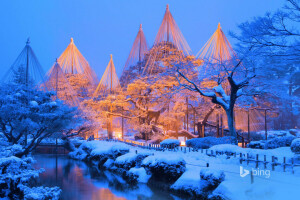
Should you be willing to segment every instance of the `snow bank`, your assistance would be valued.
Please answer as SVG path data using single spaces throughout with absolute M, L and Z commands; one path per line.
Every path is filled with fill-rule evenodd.
M 160 144 L 162 148 L 165 148 L 172 149 L 177 147 L 180 146 L 180 141 L 176 139 L 167 139 L 163 140 Z
M 184 159 L 180 156 L 174 154 L 170 155 L 167 153 L 163 153 L 165 154 L 159 154 L 151 156 L 146 157 L 143 161 L 142 163 L 142 167 L 144 167 L 148 173 L 153 173 L 151 174 L 155 177 L 153 178 L 164 180 L 168 182 L 170 182 L 178 179 L 182 173 L 184 173 L 186 169 L 186 163 Z

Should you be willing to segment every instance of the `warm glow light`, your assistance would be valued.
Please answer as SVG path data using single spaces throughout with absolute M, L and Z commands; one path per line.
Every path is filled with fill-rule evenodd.
M 186 145 L 185 141 L 181 141 L 180 146 L 185 146 Z
M 115 131 L 114 133 L 115 137 L 120 139 L 121 137 L 122 139 L 122 133 L 121 132 L 117 132 Z

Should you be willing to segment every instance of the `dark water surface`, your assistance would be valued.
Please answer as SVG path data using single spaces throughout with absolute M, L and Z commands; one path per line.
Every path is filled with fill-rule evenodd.
M 45 186 L 59 186 L 62 190 L 61 199 L 66 200 L 163 200 L 167 199 L 174 200 L 180 200 L 181 198 L 176 197 L 163 190 L 158 185 L 152 183 L 149 187 L 147 184 L 139 184 L 136 186 L 132 186 L 128 184 L 119 176 L 108 171 L 100 171 L 95 167 L 89 166 L 83 162 L 70 159 L 66 156 L 54 155 L 47 155 L 33 155 L 36 160 L 35 168 L 44 168 L 46 171 L 39 176 L 38 184 Z

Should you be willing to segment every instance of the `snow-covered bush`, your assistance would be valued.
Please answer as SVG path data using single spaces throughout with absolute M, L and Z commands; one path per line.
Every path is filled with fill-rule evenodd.
M 133 153 L 127 153 L 127 154 L 117 157 L 114 163 L 116 167 L 125 169 L 126 170 L 130 170 L 128 169 L 138 166 L 136 167 L 140 167 L 141 164 L 144 159 L 150 155 L 152 154 L 148 153 L 137 153 L 139 154 Z
M 231 156 L 236 153 L 237 154 L 241 153 L 243 150 L 242 148 L 237 145 L 227 144 L 222 144 L 213 146 L 212 147 L 208 149 L 215 151 L 213 152 L 216 152 L 216 154 L 224 153 L 229 156 Z
M 298 137 L 300 136 L 300 132 L 296 129 L 290 129 L 289 132 L 290 134 L 295 136 Z
M 291 146 L 291 151 L 295 153 L 296 154 L 300 154 L 300 138 L 293 140 Z
M 87 158 L 90 154 L 92 151 L 92 150 L 96 148 L 98 143 L 100 142 L 98 141 L 93 141 L 89 142 L 85 141 L 79 146 L 79 148 L 74 151 L 69 153 L 69 156 L 74 159 L 81 160 L 87 160 Z
M 200 174 L 200 176 L 201 180 L 205 180 L 209 182 L 211 188 L 212 186 L 213 190 L 215 188 L 223 181 L 225 180 L 225 175 L 223 171 L 219 170 L 214 170 L 210 169 L 206 168 L 208 169 L 201 169 Z
M 248 144 L 247 145 L 248 148 L 259 149 L 264 149 L 265 147 L 265 141 L 263 140 L 259 141 L 252 141 Z
M 174 181 L 177 179 L 185 172 L 186 168 L 186 164 L 185 160 L 181 157 L 177 155 L 159 154 L 161 155 L 155 155 L 146 157 L 143 161 L 141 166 L 145 168 L 148 173 L 152 173 L 155 179 L 164 180 L 170 182 Z
M 38 187 L 34 187 L 30 188 L 30 187 L 23 186 L 22 189 L 24 193 L 24 200 L 59 200 L 60 192 L 61 194 L 61 189 L 58 187 L 51 187 L 53 188 L 45 187 L 41 187 L 43 186 Z
M 180 146 L 180 141 L 176 139 L 166 139 L 164 140 L 160 143 L 160 144 L 162 148 L 174 149 L 175 148 Z
M 227 137 L 215 138 L 217 137 L 213 137 L 195 138 L 191 139 L 186 141 L 186 145 L 187 147 L 191 147 L 197 149 L 207 149 L 215 145 L 222 144 L 235 144 L 235 138 L 233 137 L 225 136 Z
M 89 160 L 93 162 L 93 163 L 97 163 L 98 167 L 103 167 L 103 164 L 109 159 L 115 160 L 116 158 L 125 154 L 129 152 L 129 147 L 124 144 L 120 143 L 118 144 L 112 143 L 106 142 L 108 143 L 105 143 L 100 146 L 98 146 L 90 153 Z
M 284 136 L 282 137 L 277 137 L 266 141 L 265 145 L 265 149 L 273 149 L 281 147 L 286 147 L 291 146 L 292 141 L 297 137 L 291 136 Z
M 147 183 L 149 179 L 151 176 L 152 175 L 148 175 L 146 171 L 143 167 L 137 168 L 133 167 L 135 168 L 131 168 L 126 174 L 125 177 L 128 182 L 133 183 Z
M 23 145 L 23 151 L 18 153 L 17 157 L 21 157 L 28 154 L 40 143 L 46 138 L 51 136 L 57 133 L 61 133 L 61 130 L 67 130 L 71 128 L 76 128 L 81 122 L 80 117 L 77 112 L 77 108 L 72 108 L 66 105 L 60 99 L 53 100 L 54 92 L 45 92 L 41 90 L 37 90 L 33 85 L 29 87 L 24 84 L 19 84 L 12 83 L 8 84 L 0 84 L 0 91 L 2 95 L 0 95 L 0 116 L 2 124 L 0 127 L 0 132 L 3 132 L 8 142 L 15 144 L 23 144 L 25 137 L 25 133 L 30 133 L 28 136 L 28 145 Z
M 39 173 L 43 172 L 45 170 L 35 170 L 31 165 L 33 161 L 32 157 L 23 158 L 25 159 L 18 158 L 14 156 L 10 156 L 8 157 L 1 157 L 0 162 L 0 189 L 1 187 L 0 194 L 0 198 L 8 197 L 11 199 L 22 199 L 22 198 L 30 200 L 37 199 L 58 199 L 60 194 L 60 189 L 57 187 L 52 188 L 42 187 L 37 187 L 39 188 L 32 187 L 34 179 L 38 177 Z

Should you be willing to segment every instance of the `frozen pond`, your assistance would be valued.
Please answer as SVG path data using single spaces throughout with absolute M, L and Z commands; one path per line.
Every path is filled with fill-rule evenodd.
M 43 154 L 44 155 L 33 155 L 37 162 L 34 166 L 37 168 L 44 168 L 46 171 L 40 175 L 38 184 L 46 186 L 59 186 L 62 190 L 61 199 L 68 200 L 133 200 L 181 200 L 181 199 L 170 194 L 166 191 L 163 191 L 159 185 L 154 183 L 148 185 L 144 184 L 139 184 L 136 186 L 130 186 L 120 177 L 108 171 L 100 171 L 94 167 L 89 166 L 83 162 L 70 159 L 66 156 L 47 155 Z

